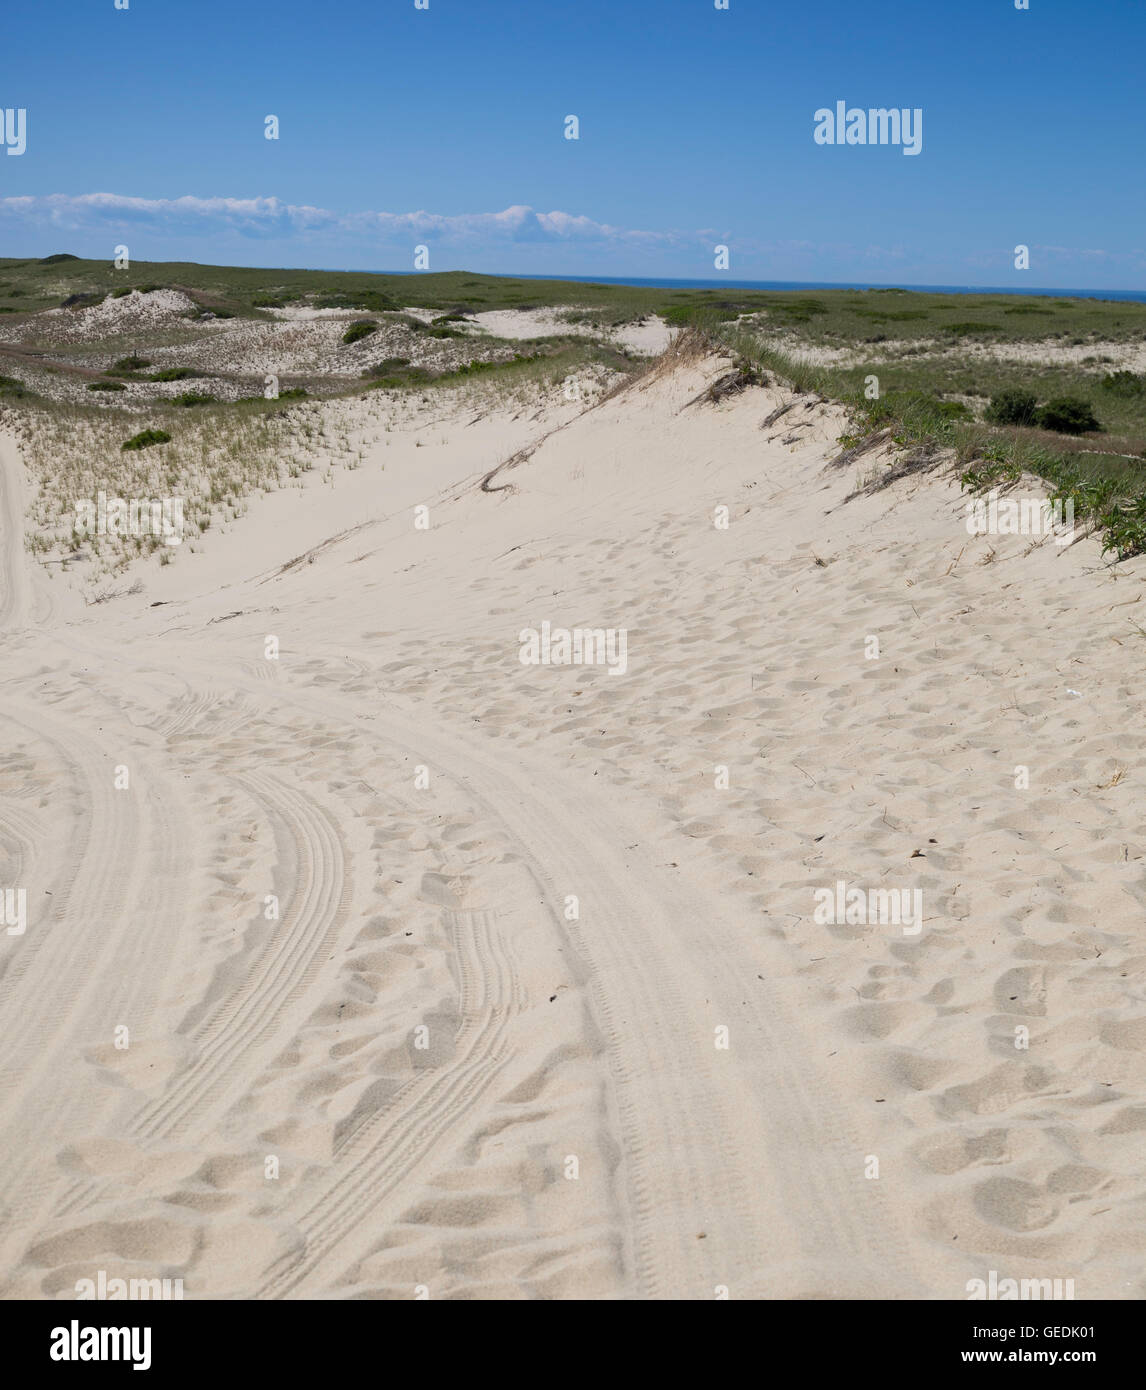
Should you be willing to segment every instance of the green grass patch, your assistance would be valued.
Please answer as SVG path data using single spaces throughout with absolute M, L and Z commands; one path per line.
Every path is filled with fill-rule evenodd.
M 359 341 L 378 331 L 379 325 L 371 320 L 357 320 L 348 327 L 342 336 L 342 342 L 349 345 Z
M 121 451 L 138 451 L 152 446 L 170 442 L 172 437 L 168 432 L 160 429 L 147 429 L 130 438 L 121 445 Z
M 206 374 L 201 371 L 188 367 L 171 367 L 152 374 L 147 379 L 153 382 L 171 382 L 201 377 Z

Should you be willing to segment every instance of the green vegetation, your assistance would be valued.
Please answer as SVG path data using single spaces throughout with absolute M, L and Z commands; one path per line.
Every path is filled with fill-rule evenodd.
M 911 368 L 889 371 L 883 364 L 839 369 L 815 365 L 767 342 L 748 328 L 723 326 L 708 334 L 751 370 L 765 368 L 790 382 L 797 391 L 819 393 L 851 407 L 854 431 L 840 441 L 845 450 L 862 450 L 885 430 L 908 458 L 887 473 L 885 480 L 943 460 L 945 449 L 954 452 L 964 486 L 975 491 L 1015 484 L 1026 471 L 1048 483 L 1051 500 L 1073 501 L 1076 522 L 1092 525 L 1103 536 L 1103 548 L 1120 559 L 1146 552 L 1146 411 L 1135 418 L 1136 434 L 1117 442 L 1134 448 L 1104 452 L 1073 443 L 1069 434 L 1099 427 L 1087 401 L 1064 393 L 1037 407 L 1038 395 L 1012 384 L 992 393 L 990 410 L 1002 419 L 974 420 L 968 411 L 956 412 L 934 391 L 910 382 Z M 1006 377 L 1014 368 L 977 361 L 958 363 L 958 370 Z M 863 382 L 874 370 L 882 387 L 879 399 L 868 400 Z M 1050 379 L 1070 378 L 1075 368 L 1041 368 Z M 1067 439 L 1057 439 L 1050 430 L 1065 431 Z M 1024 366 L 1024 375 L 1037 374 Z
M 206 373 L 189 367 L 173 367 L 162 370 L 151 375 L 147 379 L 153 382 L 170 382 L 200 377 Z
M 586 365 L 631 372 L 635 362 L 603 343 L 574 336 L 519 343 L 512 359 L 493 340 L 471 339 L 463 363 L 433 340 L 468 337 L 466 319 L 485 310 L 553 308 L 570 323 L 602 331 L 660 314 L 675 326 L 697 328 L 731 346 L 747 363 L 853 407 L 855 442 L 885 429 L 908 451 L 953 448 L 970 486 L 1011 481 L 1024 470 L 1038 474 L 1103 531 L 1106 541 L 1120 556 L 1146 547 L 1146 377 L 1134 370 L 1146 339 L 1146 304 L 1046 296 L 948 295 L 902 290 L 743 291 L 725 288 L 663 288 L 517 279 L 462 272 L 410 275 L 217 267 L 185 263 L 140 264 L 119 272 L 110 263 L 56 255 L 39 260 L 0 260 L 0 310 L 30 315 L 66 303 L 76 307 L 134 291 L 176 288 L 195 302 L 184 323 L 155 337 L 135 333 L 108 341 L 107 355 L 139 345 L 104 374 L 161 382 L 211 375 L 189 367 L 169 367 L 144 377 L 152 362 L 140 352 L 181 357 L 204 313 L 268 320 L 267 310 L 297 305 L 372 316 L 338 328 L 348 344 L 402 324 L 429 350 L 421 367 L 398 355 L 368 367 L 352 389 L 426 390 L 446 385 L 555 382 Z M 202 429 L 230 439 L 246 429 L 252 438 L 287 428 L 282 404 L 304 399 L 298 386 L 274 399 L 216 402 L 199 390 L 176 399 L 205 406 Z M 69 339 L 38 338 L 35 317 L 19 320 L 24 365 L 33 374 L 76 366 L 86 373 L 105 359 Z M 7 376 L 0 383 L 3 400 L 36 400 L 36 392 Z M 322 382 L 298 374 L 312 390 L 347 390 L 344 378 Z M 88 402 L 82 409 L 113 426 L 117 413 Z M 155 402 L 161 420 L 175 418 L 176 403 Z M 864 383 L 876 375 L 880 398 L 868 401 Z M 192 428 L 183 416 L 176 450 L 184 448 Z M 97 390 L 115 391 L 115 383 L 92 383 Z
M 1081 434 L 1101 430 L 1101 425 L 1094 415 L 1089 402 L 1076 397 L 1059 397 L 1050 401 L 1037 412 L 1035 423 L 1043 428 L 1067 434 Z
M 25 400 L 30 401 L 39 399 L 38 394 L 26 386 L 20 380 L 4 375 L 0 375 L 0 399 L 19 400 Z
M 179 407 L 191 407 L 215 403 L 218 398 L 212 394 L 191 391 L 180 394 L 172 398 L 172 404 Z
M 1037 397 L 1034 393 L 1018 389 L 1008 389 L 992 396 L 986 415 L 987 419 L 997 424 L 1026 426 L 1034 424 L 1037 413 Z
M 87 385 L 87 390 L 97 392 L 122 392 L 126 390 L 125 384 L 116 381 L 97 381 Z
M 346 330 L 342 336 L 342 343 L 347 344 L 353 344 L 378 331 L 379 326 L 377 322 L 367 319 L 354 321 Z
M 137 434 L 123 443 L 120 448 L 124 451 L 138 451 L 154 445 L 170 442 L 173 437 L 167 432 L 160 429 L 147 429 Z
M 1030 426 L 1067 434 L 1081 434 L 1100 431 L 1102 426 L 1094 414 L 1089 401 L 1074 396 L 1060 396 L 1039 407 L 1035 393 L 1017 389 L 1007 389 L 993 396 L 985 416 L 988 421 L 1002 425 Z
M 382 377 L 393 373 L 398 369 L 408 366 L 411 360 L 404 357 L 392 357 L 371 365 L 362 372 L 363 377 Z
M 1105 375 L 1100 384 L 1101 389 L 1117 396 L 1133 399 L 1146 393 L 1146 376 L 1123 370 Z
M 726 324 L 741 315 L 756 315 L 770 331 L 821 344 L 862 342 L 875 329 L 894 328 L 897 339 L 911 341 L 996 333 L 1009 341 L 1137 342 L 1146 340 L 1146 303 L 982 294 L 952 296 L 920 291 L 886 290 L 755 291 L 643 287 L 490 276 L 464 271 L 407 275 L 227 267 L 185 263 L 134 263 L 129 271 L 116 270 L 111 262 L 52 257 L 43 262 L 0 258 L 0 278 L 28 294 L 30 310 L 54 306 L 70 293 L 107 294 L 126 287 L 146 292 L 165 286 L 181 290 L 196 299 L 202 309 L 259 317 L 268 309 L 296 303 L 375 314 L 411 307 L 431 309 L 444 319 L 488 310 L 548 307 L 570 311 L 580 323 L 606 328 L 661 313 L 678 325 L 712 314 Z
M 304 388 L 289 388 L 279 392 L 276 397 L 267 397 L 262 395 L 238 397 L 233 404 L 260 404 L 272 406 L 280 402 L 287 402 L 305 399 L 309 399 L 309 392 Z
M 554 338 L 538 340 L 530 353 L 514 353 L 512 357 L 501 361 L 472 360 L 453 369 L 437 372 L 404 364 L 394 368 L 370 383 L 366 390 L 383 389 L 436 388 L 457 385 L 475 377 L 488 378 L 510 387 L 517 383 L 528 381 L 553 386 L 578 370 L 596 364 L 612 371 L 631 373 L 636 369 L 637 363 L 623 353 L 584 338 Z

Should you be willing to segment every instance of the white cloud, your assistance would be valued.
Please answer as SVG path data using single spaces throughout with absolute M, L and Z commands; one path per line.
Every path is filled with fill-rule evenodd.
M 476 242 L 532 241 L 675 246 L 692 243 L 696 236 L 624 229 L 558 210 L 544 213 L 519 204 L 499 212 L 462 214 L 367 212 L 341 214 L 317 207 L 284 203 L 276 198 L 181 197 L 174 199 L 149 199 L 109 193 L 0 198 L 0 219 L 46 224 L 62 230 L 128 230 L 146 226 L 158 232 L 235 232 L 247 236 L 279 238 L 318 232 L 399 240 L 431 238 L 439 244 L 458 245 Z

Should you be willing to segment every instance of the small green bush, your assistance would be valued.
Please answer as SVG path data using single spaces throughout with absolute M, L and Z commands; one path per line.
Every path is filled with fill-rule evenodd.
M 123 383 L 112 381 L 98 381 L 88 384 L 87 388 L 89 391 L 102 392 L 122 392 L 127 389 Z
M 108 374 L 122 374 L 141 370 L 151 365 L 151 361 L 136 354 L 117 360 L 108 370 Z
M 410 359 L 403 357 L 391 357 L 367 367 L 361 374 L 365 377 L 377 377 L 390 375 L 398 369 L 409 366 Z
M 986 413 L 986 419 L 997 424 L 1027 426 L 1035 422 L 1037 411 L 1037 397 L 1032 393 L 1019 389 L 1008 389 L 991 396 L 990 403 Z
M 172 436 L 165 430 L 149 429 L 139 433 L 126 441 L 121 446 L 121 451 L 137 451 L 155 445 L 170 442 Z
M 172 404 L 182 407 L 191 407 L 217 402 L 217 397 L 212 394 L 191 391 L 183 393 L 172 398 Z
M 187 367 L 172 367 L 160 371 L 151 375 L 148 379 L 153 382 L 168 382 L 200 377 L 203 373 L 195 369 Z
M 1127 370 L 1121 370 L 1105 375 L 1100 387 L 1109 393 L 1122 397 L 1133 397 L 1146 392 L 1146 377 Z
M 377 331 L 379 325 L 371 320 L 357 320 L 350 325 L 343 335 L 342 340 L 343 344 L 353 344 Z
M 38 394 L 26 386 L 20 380 L 0 374 L 0 396 L 15 399 L 38 399 Z
M 1075 397 L 1061 397 L 1050 401 L 1037 412 L 1036 423 L 1043 428 L 1061 433 L 1078 434 L 1101 430 L 1102 426 L 1095 416 L 1089 402 Z

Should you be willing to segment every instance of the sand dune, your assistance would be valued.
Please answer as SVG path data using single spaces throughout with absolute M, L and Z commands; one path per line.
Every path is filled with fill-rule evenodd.
M 942 469 L 857 495 L 857 468 L 831 465 L 846 420 L 838 408 L 770 386 L 713 403 L 695 399 L 723 364 L 673 359 L 592 409 L 407 414 L 355 471 L 268 498 L 168 566 L 139 562 L 142 591 L 86 608 L 70 576 L 37 566 L 20 545 L 25 486 L 15 441 L 0 440 L 0 651 L 3 655 L 0 885 L 27 889 L 27 931 L 0 937 L 2 1121 L 0 1286 L 7 1297 L 69 1297 L 81 1277 L 182 1277 L 186 1297 L 392 1298 L 963 1298 L 973 1277 L 1073 1277 L 1078 1297 L 1139 1298 L 1146 1186 L 1138 1156 L 1146 1112 L 1142 562 L 1107 565 L 1096 542 L 968 535 L 958 483 Z M 542 627 L 626 630 L 628 666 L 521 664 L 521 632 Z M 816 920 L 817 889 L 921 891 L 922 928 Z

